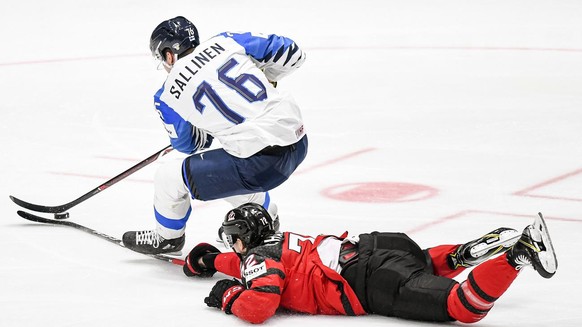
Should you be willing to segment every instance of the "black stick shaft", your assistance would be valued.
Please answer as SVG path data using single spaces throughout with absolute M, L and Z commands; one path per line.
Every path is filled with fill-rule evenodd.
M 173 150 L 171 146 L 166 146 L 166 147 L 158 151 L 142 161 L 116 176 L 95 188 L 85 194 L 74 200 L 65 204 L 54 206 L 39 205 L 27 202 L 10 195 L 10 199 L 15 203 L 23 208 L 39 212 L 52 213 L 62 213 L 79 204 L 99 193 L 136 172 L 146 166 Z
M 82 231 L 91 234 L 116 245 L 120 246 L 125 248 L 121 240 L 114 237 L 79 224 L 69 221 L 49 219 L 37 216 L 33 214 L 27 212 L 21 211 L 17 211 L 17 214 L 21 217 L 27 220 L 35 222 L 55 225 L 59 225 L 68 226 Z M 181 259 L 163 255 L 159 254 L 156 255 L 152 254 L 150 255 L 146 254 L 147 256 L 163 261 L 178 265 L 183 266 L 185 262 Z

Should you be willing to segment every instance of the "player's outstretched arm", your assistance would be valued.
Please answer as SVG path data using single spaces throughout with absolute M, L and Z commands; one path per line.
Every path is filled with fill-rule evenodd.
M 290 38 L 273 34 L 268 35 L 251 33 L 231 33 L 227 32 L 222 35 L 233 39 L 244 48 L 247 54 L 252 57 L 259 68 L 262 69 L 265 75 L 270 82 L 276 82 L 293 72 L 301 66 L 306 59 L 306 55 L 298 45 Z
M 207 243 L 200 243 L 193 248 L 187 256 L 183 268 L 185 274 L 190 277 L 212 277 L 217 271 L 233 277 L 240 278 L 241 274 L 240 267 L 240 258 L 233 252 L 222 253 L 217 248 Z

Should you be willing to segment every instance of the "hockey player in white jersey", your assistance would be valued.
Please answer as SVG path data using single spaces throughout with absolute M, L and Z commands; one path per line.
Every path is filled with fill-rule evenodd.
M 154 209 L 156 229 L 126 232 L 123 236 L 123 245 L 138 252 L 152 254 L 180 252 L 184 245 L 186 224 L 191 213 L 191 199 L 203 200 L 225 199 L 235 207 L 248 202 L 260 204 L 267 209 L 272 217 L 278 217 L 276 205 L 271 201 L 268 191 L 283 183 L 305 158 L 308 144 L 300 111 L 293 98 L 275 89 L 277 81 L 299 68 L 305 60 L 305 55 L 293 40 L 283 36 L 224 32 L 200 43 L 196 26 L 184 17 L 179 16 L 162 22 L 154 29 L 150 41 L 150 48 L 154 57 L 158 59 L 168 73 L 166 81 L 154 97 L 154 102 L 174 149 L 190 155 L 185 159 L 169 162 L 160 167 L 155 176 Z M 198 152 L 209 147 L 217 139 L 222 148 Z

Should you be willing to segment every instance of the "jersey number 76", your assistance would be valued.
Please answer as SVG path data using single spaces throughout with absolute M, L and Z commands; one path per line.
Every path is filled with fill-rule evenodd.
M 245 99 L 250 102 L 261 101 L 267 98 L 267 94 L 265 86 L 255 75 L 243 73 L 235 78 L 232 78 L 226 75 L 232 68 L 239 64 L 233 57 L 217 70 L 218 74 L 218 79 L 223 83 L 235 91 Z M 235 124 L 239 124 L 244 122 L 245 118 L 234 111 L 225 103 L 208 82 L 203 81 L 198 87 L 193 96 L 193 101 L 197 110 L 202 114 L 206 106 L 201 101 L 205 95 L 212 104 L 226 119 Z M 257 87 L 259 91 L 253 92 L 243 85 L 249 82 Z

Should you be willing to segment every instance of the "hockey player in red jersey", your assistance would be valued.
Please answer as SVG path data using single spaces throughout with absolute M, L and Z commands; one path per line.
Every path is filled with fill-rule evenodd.
M 279 307 L 308 314 L 351 315 L 377 314 L 424 321 L 459 321 L 467 323 L 477 322 L 487 315 L 496 300 L 506 291 L 525 266 L 532 266 L 543 278 L 551 278 L 557 270 L 557 261 L 546 225 L 541 214 L 522 233 L 510 228 L 500 228 L 465 244 L 441 245 L 423 250 L 405 234 L 374 232 L 348 238 L 347 232 L 340 236 L 322 235 L 311 237 L 289 232 L 276 232 L 268 212 L 260 205 L 248 203 L 229 211 L 225 217 L 223 240 L 234 252 L 222 253 L 212 245 L 202 243 L 193 248 L 187 257 L 184 272 L 187 276 L 212 277 L 216 271 L 238 278 L 218 280 L 204 303 L 217 308 L 251 323 L 262 323 L 272 316 Z M 468 267 L 474 267 L 466 279 L 460 283 L 452 279 Z

